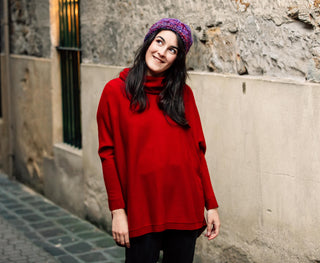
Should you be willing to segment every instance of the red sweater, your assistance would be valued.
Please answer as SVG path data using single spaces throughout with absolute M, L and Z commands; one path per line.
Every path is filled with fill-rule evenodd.
M 126 69 L 120 73 L 119 78 L 114 79 L 107 83 L 102 93 L 97 113 L 97 118 L 99 138 L 99 154 L 101 159 L 104 179 L 108 195 L 109 210 L 124 208 L 127 212 L 130 237 L 135 237 L 151 232 L 159 232 L 167 229 L 190 230 L 199 229 L 205 225 L 204 212 L 204 206 L 208 209 L 217 208 L 218 206 L 212 187 L 208 170 L 204 155 L 206 146 L 198 112 L 192 91 L 186 84 L 184 91 L 184 100 L 186 117 L 191 128 L 186 130 L 179 126 L 159 109 L 157 102 L 161 88 L 162 78 L 154 77 L 147 77 L 145 88 L 149 104 L 146 110 L 141 113 L 133 112 L 130 108 L 130 102 L 125 94 L 125 79 L 130 69 Z

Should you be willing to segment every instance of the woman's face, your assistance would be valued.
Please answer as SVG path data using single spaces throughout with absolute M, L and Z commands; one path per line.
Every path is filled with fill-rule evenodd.
M 170 68 L 173 63 L 177 57 L 178 51 L 178 44 L 177 37 L 175 33 L 169 30 L 163 30 L 158 33 L 150 45 L 146 53 L 145 58 L 146 63 L 148 68 L 147 73 L 148 76 L 163 76 L 165 71 Z

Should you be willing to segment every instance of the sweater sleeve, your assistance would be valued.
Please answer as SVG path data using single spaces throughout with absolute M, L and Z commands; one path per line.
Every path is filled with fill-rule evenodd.
M 205 202 L 205 206 L 207 210 L 215 208 L 219 207 L 218 206 L 218 205 L 213 189 L 207 165 L 204 154 L 205 153 L 201 151 L 201 155 L 200 159 L 201 165 L 201 175 L 202 183 L 204 190 Z
M 123 196 L 120 182 L 115 162 L 115 157 L 113 136 L 112 121 L 112 114 L 109 100 L 108 99 L 108 83 L 104 89 L 101 96 L 97 112 L 98 137 L 99 141 L 99 147 L 98 151 L 102 164 L 102 168 L 105 185 L 107 191 L 108 197 L 108 202 L 110 211 L 121 208 L 125 208 L 125 204 Z
M 190 87 L 186 86 L 185 92 L 186 102 L 186 115 L 188 119 L 191 128 L 198 147 L 199 147 L 200 159 L 200 174 L 204 193 L 205 205 L 207 210 L 219 207 L 213 190 L 213 189 L 207 164 L 205 157 L 206 148 L 206 144 L 201 123 L 200 117 L 192 91 Z

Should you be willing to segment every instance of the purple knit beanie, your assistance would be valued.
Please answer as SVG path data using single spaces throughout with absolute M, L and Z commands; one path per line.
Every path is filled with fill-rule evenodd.
M 190 27 L 177 19 L 169 18 L 163 18 L 151 26 L 151 27 L 145 37 L 144 41 L 145 41 L 149 38 L 151 34 L 160 29 L 165 30 L 170 30 L 175 32 L 179 35 L 182 40 L 184 44 L 186 54 L 189 50 L 193 42 Z

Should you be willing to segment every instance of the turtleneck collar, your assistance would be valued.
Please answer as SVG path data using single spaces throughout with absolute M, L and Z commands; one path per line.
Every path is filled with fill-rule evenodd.
M 163 86 L 164 86 L 162 82 L 164 79 L 164 77 L 160 77 L 146 76 L 146 80 L 144 84 L 145 86 L 145 92 L 147 93 L 154 94 L 158 94 L 163 90 Z
M 158 94 L 162 91 L 163 87 L 163 83 L 162 82 L 164 79 L 164 77 L 158 77 L 150 76 L 146 76 L 145 82 L 144 84 L 146 93 L 154 94 Z M 130 68 L 125 68 L 120 74 L 119 78 L 125 81 L 125 80 L 130 70 Z

